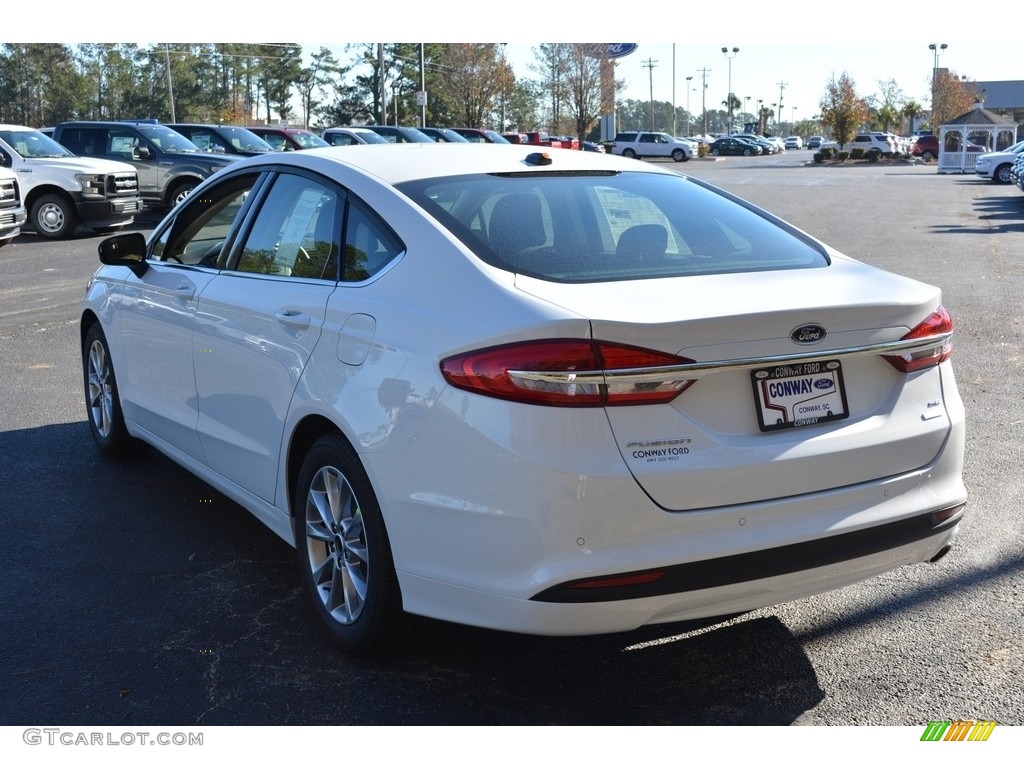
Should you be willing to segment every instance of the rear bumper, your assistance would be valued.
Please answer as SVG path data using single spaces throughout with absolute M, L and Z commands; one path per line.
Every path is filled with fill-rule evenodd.
M 487 593 L 400 574 L 403 596 L 407 610 L 459 623 L 527 634 L 555 636 L 601 634 L 635 630 L 641 626 L 729 615 L 780 604 L 848 586 L 903 566 L 927 561 L 941 553 L 952 541 L 958 528 L 954 527 L 923 540 L 894 549 L 835 564 L 770 577 L 671 594 L 612 601 L 577 603 L 544 602 Z

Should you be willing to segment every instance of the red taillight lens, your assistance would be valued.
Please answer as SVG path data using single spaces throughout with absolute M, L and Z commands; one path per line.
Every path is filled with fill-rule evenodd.
M 520 343 L 489 348 L 447 358 L 440 364 L 444 377 L 453 386 L 480 394 L 527 403 L 556 406 L 579 406 L 586 407 L 670 402 L 692 382 L 670 368 L 693 361 L 672 355 L 634 347 L 587 340 L 560 339 Z
M 952 352 L 952 341 L 950 335 L 953 330 L 953 321 L 946 309 L 940 306 L 937 310 L 902 338 L 906 340 L 935 338 L 935 344 L 898 355 L 888 355 L 884 358 L 898 370 L 908 373 L 937 365 L 949 358 Z

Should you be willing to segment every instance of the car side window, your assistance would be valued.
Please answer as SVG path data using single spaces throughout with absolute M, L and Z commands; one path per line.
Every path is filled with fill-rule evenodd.
M 151 257 L 157 260 L 222 269 L 226 263 L 228 239 L 244 211 L 247 198 L 259 178 L 259 174 L 255 173 L 231 178 L 205 194 L 192 197 L 182 205 L 173 222 L 158 238 L 154 244 Z
M 283 172 L 273 181 L 273 185 L 261 204 L 253 225 L 246 239 L 235 269 L 240 272 L 303 278 L 337 280 L 340 235 L 340 214 L 342 200 L 337 192 L 307 177 Z
M 345 233 L 344 266 L 342 280 L 346 282 L 358 282 L 368 279 L 377 273 L 404 251 L 404 246 L 385 224 L 360 201 L 354 199 L 349 203 Z

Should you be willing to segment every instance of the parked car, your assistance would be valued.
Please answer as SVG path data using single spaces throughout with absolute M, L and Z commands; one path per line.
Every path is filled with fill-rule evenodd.
M 272 147 L 265 141 L 247 128 L 235 126 L 183 123 L 168 123 L 167 126 L 185 136 L 202 151 L 244 156 L 253 156 L 273 151 Z
M 138 177 L 138 190 L 146 205 L 157 208 L 171 208 L 183 199 L 203 180 L 217 171 L 239 160 L 242 156 L 203 152 L 193 143 L 176 131 L 153 121 L 83 121 L 62 122 L 55 127 L 53 136 L 54 140 L 79 156 L 96 157 L 125 162 L 134 167 Z
M 367 125 L 365 127 L 380 135 L 387 143 L 435 143 L 433 138 L 428 136 L 415 127 L 379 125 Z
M 351 652 L 372 652 L 403 640 L 404 612 L 513 632 L 565 635 L 625 631 L 647 624 L 741 612 L 826 591 L 946 553 L 963 517 L 964 412 L 951 367 L 953 323 L 937 288 L 854 261 L 749 203 L 662 166 L 592 153 L 518 146 L 431 146 L 281 153 L 241 161 L 204 183 L 146 237 L 136 232 L 105 239 L 80 312 L 85 411 L 95 444 L 105 454 L 132 454 L 135 437 L 157 448 L 248 510 L 297 550 L 302 582 L 329 637 Z
M 279 126 L 250 126 L 248 129 L 268 143 L 272 148 L 278 151 L 293 151 L 331 146 L 324 139 L 312 132 L 305 129 Z
M 652 132 L 624 131 L 617 134 L 612 144 L 611 153 L 628 158 L 661 157 L 670 157 L 676 162 L 684 162 L 697 156 L 696 146 L 692 142 L 684 141 L 663 132 Z
M 710 153 L 715 156 L 724 155 L 733 155 L 754 156 L 763 154 L 762 148 L 756 144 L 737 137 L 724 137 L 716 140 L 710 145 Z
M 740 133 L 742 134 L 732 134 L 731 138 L 737 139 L 758 146 L 761 150 L 761 154 L 776 154 L 779 150 L 777 144 L 765 137 L 754 134 Z
M 824 140 L 822 136 L 815 135 L 809 137 L 806 145 L 808 149 L 812 150 L 816 150 L 820 149 L 821 145 Z
M 508 133 L 502 134 L 502 138 L 505 139 L 506 143 L 519 144 L 529 144 L 529 138 L 526 133 L 514 132 Z M 486 143 L 481 141 L 480 143 Z
M 5 124 L 0 126 L 0 165 L 12 170 L 19 178 L 22 200 L 29 212 L 29 221 L 36 234 L 43 238 L 58 239 L 72 236 L 80 224 L 98 232 L 110 232 L 131 224 L 145 206 L 139 192 L 138 175 L 135 168 L 127 163 L 99 158 L 79 157 L 51 138 L 28 126 Z
M 492 143 L 501 144 L 510 143 L 507 139 L 500 134 L 492 130 L 475 128 L 454 128 L 454 130 L 471 142 L 478 143 Z
M 803 149 L 803 142 L 802 137 L 798 136 L 787 136 L 784 141 L 786 149 Z
M 588 141 L 584 141 L 582 147 L 583 151 L 588 151 L 602 153 L 606 152 L 604 145 L 594 142 Z
M 331 127 L 322 132 L 322 138 L 332 146 L 348 146 L 362 144 L 384 144 L 389 143 L 384 137 L 369 128 L 359 127 Z
M 20 232 L 21 227 L 27 220 L 27 211 L 21 196 L 20 187 L 16 174 L 7 168 L 0 166 L 0 247 L 9 244 Z
M 910 152 L 913 156 L 920 157 L 926 161 L 938 160 L 939 154 L 939 137 L 932 134 L 925 134 L 918 137 L 912 146 Z M 968 144 L 966 152 L 984 152 L 984 147 L 973 144 Z
M 868 132 L 870 133 L 857 133 L 851 141 L 846 144 L 845 149 L 852 151 L 859 148 L 863 150 L 865 154 L 874 149 L 884 156 L 899 155 L 899 147 L 893 138 L 889 134 Z
M 978 156 L 975 161 L 975 171 L 977 175 L 1001 184 L 1007 184 L 1011 182 L 1011 171 L 1014 162 L 1020 154 L 1024 152 L 1024 141 L 1021 141 L 1002 151 L 996 152 L 984 153 Z
M 450 128 L 425 127 L 420 129 L 420 131 L 438 143 L 466 143 L 469 141 L 460 134 Z

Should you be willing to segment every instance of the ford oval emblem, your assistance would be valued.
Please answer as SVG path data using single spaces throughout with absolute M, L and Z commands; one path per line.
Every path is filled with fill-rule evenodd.
M 798 344 L 805 345 L 815 344 L 824 339 L 827 334 L 823 326 L 816 324 L 807 324 L 799 327 L 793 330 L 790 337 L 793 342 Z

